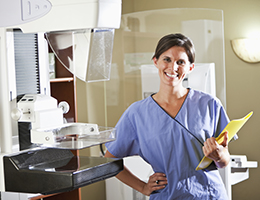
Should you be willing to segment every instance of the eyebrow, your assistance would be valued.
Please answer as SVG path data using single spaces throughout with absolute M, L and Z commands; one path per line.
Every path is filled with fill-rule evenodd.
M 170 58 L 171 60 L 171 57 L 169 56 L 163 56 L 163 58 Z

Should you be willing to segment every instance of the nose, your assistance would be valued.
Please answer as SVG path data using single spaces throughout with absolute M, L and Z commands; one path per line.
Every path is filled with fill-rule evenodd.
M 172 66 L 173 71 L 177 71 L 178 69 L 178 65 L 175 61 Z

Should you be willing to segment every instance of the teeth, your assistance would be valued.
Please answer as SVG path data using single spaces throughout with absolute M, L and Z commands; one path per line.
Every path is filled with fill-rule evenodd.
M 178 75 L 171 74 L 166 73 L 166 75 L 172 78 L 178 77 L 176 76 Z

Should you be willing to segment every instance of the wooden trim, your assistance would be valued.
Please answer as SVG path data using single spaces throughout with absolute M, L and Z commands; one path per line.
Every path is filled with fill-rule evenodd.
M 66 77 L 64 78 L 60 78 L 50 79 L 50 83 L 63 82 L 70 82 L 74 80 L 74 78 L 72 77 Z

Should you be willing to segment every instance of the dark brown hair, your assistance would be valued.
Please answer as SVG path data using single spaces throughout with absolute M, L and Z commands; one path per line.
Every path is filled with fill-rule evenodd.
M 186 52 L 190 63 L 194 63 L 195 61 L 195 49 L 192 41 L 187 37 L 179 33 L 175 34 L 170 34 L 165 36 L 160 39 L 157 45 L 153 58 L 159 59 L 160 55 L 166 51 L 174 46 L 184 47 L 182 48 L 184 48 Z

